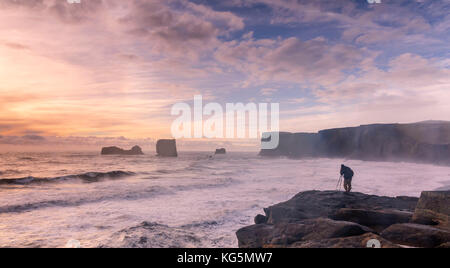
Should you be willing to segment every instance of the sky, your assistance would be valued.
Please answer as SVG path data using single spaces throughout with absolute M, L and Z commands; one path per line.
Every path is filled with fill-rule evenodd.
M 280 129 L 285 131 L 314 132 L 322 129 L 374 123 L 404 123 L 428 120 L 450 120 L 450 0 L 383 0 L 372 5 L 366 0 L 149 0 L 86 0 L 71 4 L 64 0 L 0 0 L 0 144 L 19 144 L 59 140 L 60 144 L 84 142 L 94 144 L 103 139 L 110 143 L 122 140 L 143 141 L 171 137 L 170 126 L 176 117 L 170 115 L 171 107 L 178 102 L 192 103 L 194 95 L 203 95 L 204 102 L 231 103 L 280 103 Z

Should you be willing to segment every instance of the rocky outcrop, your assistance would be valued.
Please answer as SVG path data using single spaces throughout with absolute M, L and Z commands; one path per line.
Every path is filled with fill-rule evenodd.
M 101 154 L 104 155 L 143 155 L 143 151 L 142 150 L 139 146 L 135 146 L 130 150 L 125 150 L 118 147 L 112 146 L 114 147 L 106 147 L 102 148 Z
M 316 218 L 320 217 L 335 218 L 341 208 L 354 209 L 360 209 L 376 211 L 392 209 L 403 211 L 413 212 L 419 198 L 407 197 L 383 197 L 372 195 L 368 195 L 360 193 L 348 193 L 333 191 L 306 191 L 298 194 L 288 201 L 269 207 L 265 211 L 269 224 L 274 224 L 282 222 L 294 222 L 300 220 Z
M 425 207 L 434 209 L 434 213 L 438 213 L 437 219 L 442 219 L 441 213 L 447 213 L 446 209 L 450 204 L 448 199 L 450 192 L 423 192 L 421 199 L 410 197 L 386 197 L 356 193 L 347 193 L 332 191 L 306 191 L 298 194 L 288 201 L 264 209 L 265 215 L 256 215 L 255 220 L 255 225 L 245 227 L 237 231 L 239 247 L 248 248 L 279 247 L 366 247 L 372 245 L 367 243 L 372 239 L 381 242 L 381 247 L 397 247 L 404 246 L 427 247 L 446 247 L 450 241 L 449 232 L 441 225 L 430 226 L 411 223 L 416 213 Z M 430 198 L 436 201 L 431 206 Z M 435 222 L 426 221 L 435 224 Z
M 344 237 L 328 239 L 316 240 L 304 241 L 296 242 L 289 246 L 291 248 L 366 248 L 371 246 L 375 247 L 376 245 L 369 243 L 375 239 L 379 241 L 381 248 L 400 248 L 402 247 L 389 241 L 383 238 L 378 235 L 371 233 L 365 233 L 365 234 L 357 236 Z
M 450 122 L 432 121 L 412 124 L 383 124 L 365 125 L 357 127 L 343 128 L 323 130 L 316 133 L 296 133 L 280 132 L 279 138 L 280 140 L 277 148 L 270 150 L 261 150 L 260 155 L 265 156 L 285 156 L 294 158 L 309 157 L 337 157 L 366 160 L 398 160 L 450 164 Z
M 422 192 L 419 202 L 415 210 L 412 221 L 416 223 L 422 224 L 435 225 L 440 228 L 445 229 L 450 231 L 450 191 L 443 191 L 439 192 Z
M 243 228 L 237 231 L 236 235 L 238 239 L 240 248 L 258 248 L 270 246 L 270 247 L 288 245 L 300 241 L 319 240 L 340 237 L 345 237 L 359 235 L 373 231 L 369 228 L 354 223 L 342 221 L 336 221 L 325 218 L 318 218 L 291 223 L 281 223 L 273 225 L 259 224 Z
M 176 145 L 176 140 L 174 139 L 160 139 L 162 140 L 158 140 L 156 146 L 156 151 L 158 156 L 167 157 L 177 157 L 178 155 Z
M 398 244 L 416 247 L 420 247 L 429 248 L 437 247 L 445 243 L 450 242 L 450 232 L 437 228 L 430 226 L 417 224 L 407 223 L 405 224 L 396 224 L 389 227 L 382 232 L 381 236 L 388 240 Z
M 375 230 L 379 231 L 384 229 L 394 224 L 399 223 L 407 223 L 411 221 L 413 213 L 408 211 L 392 210 L 393 209 L 385 210 L 376 210 L 358 209 L 344 208 L 337 211 L 337 213 L 332 217 L 336 220 L 341 220 L 354 222 L 363 225 L 367 226 Z
M 222 154 L 226 154 L 226 149 L 224 148 L 219 148 L 221 149 L 216 149 L 215 154 L 217 155 Z

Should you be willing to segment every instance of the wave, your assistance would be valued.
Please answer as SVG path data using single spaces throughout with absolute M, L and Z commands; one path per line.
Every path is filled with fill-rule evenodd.
M 76 207 L 85 204 L 89 204 L 107 201 L 115 201 L 119 200 L 124 201 L 129 201 L 153 198 L 158 196 L 175 194 L 181 191 L 181 192 L 202 189 L 211 189 L 215 188 L 226 187 L 233 183 L 240 183 L 230 178 L 217 180 L 213 183 L 186 185 L 171 186 L 169 187 L 154 186 L 142 189 L 138 191 L 126 191 L 113 194 L 103 195 L 94 195 L 79 197 L 68 197 L 65 199 L 47 200 L 14 205 L 0 206 L 0 214 L 13 213 L 20 213 L 40 209 L 52 207 Z
M 113 171 L 109 172 L 90 172 L 82 174 L 75 175 L 71 175 L 49 178 L 44 178 L 32 177 L 32 176 L 20 178 L 6 179 L 0 179 L 0 185 L 24 185 L 37 184 L 52 183 L 77 179 L 87 183 L 91 183 L 106 179 L 116 179 L 128 176 L 132 176 L 136 174 L 132 172 L 120 171 Z
M 35 159 L 36 158 L 30 157 L 19 157 L 18 160 L 19 160 L 34 161 Z
M 200 248 L 205 247 L 204 241 L 206 241 L 205 237 L 201 236 L 196 232 L 177 227 L 173 227 L 153 222 L 142 222 L 141 224 L 121 230 L 113 234 L 107 242 L 98 246 L 100 248 Z
M 86 204 L 99 203 L 99 202 L 119 200 L 127 201 L 145 199 L 155 197 L 161 195 L 167 194 L 171 194 L 174 192 L 159 186 L 155 186 L 146 189 L 140 192 L 125 192 L 109 195 L 103 196 L 105 195 L 96 196 L 98 195 L 79 197 L 69 197 L 65 199 L 47 200 L 14 205 L 0 206 L 0 214 L 13 213 L 19 213 L 26 212 L 39 209 L 43 209 L 53 207 L 75 207 Z

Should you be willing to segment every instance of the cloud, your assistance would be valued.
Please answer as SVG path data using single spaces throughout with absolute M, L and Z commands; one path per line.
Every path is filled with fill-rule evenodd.
M 437 1 L 383 0 L 381 4 L 370 4 L 364 1 L 350 1 L 346 0 L 328 1 L 304 0 L 295 1 L 285 0 L 274 1 L 268 0 L 252 0 L 248 1 L 235 1 L 236 5 L 252 7 L 263 4 L 271 8 L 273 12 L 269 22 L 276 25 L 300 25 L 304 27 L 313 27 L 317 25 L 325 24 L 330 28 L 341 34 L 342 41 L 351 42 L 367 45 L 396 41 L 396 45 L 422 43 L 430 44 L 435 43 L 442 43 L 440 33 L 449 27 L 450 17 L 444 11 L 450 8 L 448 1 Z
M 13 49 L 22 50 L 28 50 L 31 49 L 27 46 L 22 44 L 10 42 L 5 42 L 4 45 L 9 48 Z
M 71 4 L 67 1 L 55 0 L 0 0 L 0 7 L 4 8 L 25 9 L 31 12 L 40 13 L 45 16 L 56 16 L 61 22 L 70 23 L 80 23 L 93 17 L 105 7 L 105 3 L 109 0 L 96 0 L 82 1 L 76 4 Z M 112 4 L 115 0 L 110 1 Z
M 186 1 L 150 1 L 134 0 L 132 5 L 127 14 L 119 20 L 126 27 L 126 31 L 131 34 L 145 39 L 149 45 L 158 51 L 162 51 L 166 53 L 173 54 L 177 56 L 186 55 L 196 58 L 210 51 L 213 47 L 219 43 L 218 37 L 227 35 L 231 32 L 243 29 L 245 24 L 241 18 L 229 12 L 225 12 L 215 11 L 208 7 L 190 2 Z M 173 8 L 175 4 L 181 5 L 184 8 Z
M 316 131 L 323 128 L 358 125 L 358 124 L 404 122 L 415 122 L 433 119 L 449 120 L 447 114 L 450 107 L 450 97 L 448 93 L 450 89 L 450 68 L 443 66 L 439 60 L 426 58 L 410 53 L 406 53 L 390 60 L 388 69 L 380 69 L 370 65 L 361 73 L 356 76 L 350 76 L 341 82 L 333 86 L 313 90 L 314 99 L 317 104 L 310 107 L 302 107 L 287 111 L 283 126 L 287 128 L 300 125 L 303 131 Z
M 306 120 L 309 129 L 382 121 L 444 119 L 449 110 L 448 35 L 450 18 L 446 1 L 395 1 L 383 0 L 383 4 L 370 6 L 363 1 L 263 0 L 232 1 L 142 0 L 91 0 L 71 5 L 61 0 L 0 0 L 0 124 L 0 134 L 8 136 L 38 135 L 43 136 L 110 136 L 145 137 L 170 136 L 170 106 L 177 102 L 191 102 L 194 94 L 202 94 L 205 99 L 220 102 L 268 99 L 282 103 L 283 121 L 286 127 L 303 125 L 289 123 L 297 120 Z
M 265 96 L 269 96 L 272 95 L 278 91 L 278 89 L 272 88 L 262 88 L 260 91 L 261 94 Z
M 346 77 L 345 71 L 359 67 L 363 61 L 375 55 L 366 50 L 350 46 L 339 44 L 334 45 L 329 43 L 323 38 L 317 38 L 306 41 L 302 41 L 294 37 L 290 38 L 274 40 L 244 40 L 240 42 L 234 41 L 228 42 L 219 47 L 215 55 L 216 59 L 224 64 L 232 66 L 236 71 L 244 73 L 248 75 L 248 83 L 253 84 L 258 84 L 270 81 L 287 81 L 297 83 L 309 84 L 314 83 L 327 86 L 338 82 Z

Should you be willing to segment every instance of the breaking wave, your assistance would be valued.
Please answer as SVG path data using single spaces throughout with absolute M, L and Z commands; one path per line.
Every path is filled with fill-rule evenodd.
M 72 175 L 62 176 L 50 178 L 40 178 L 31 176 L 27 177 L 20 178 L 6 179 L 0 179 L 0 185 L 24 185 L 37 184 L 52 183 L 71 180 L 80 180 L 86 183 L 91 183 L 100 181 L 106 179 L 116 179 L 124 177 L 136 175 L 132 172 L 120 171 L 112 171 L 110 172 L 90 172 L 76 175 Z

